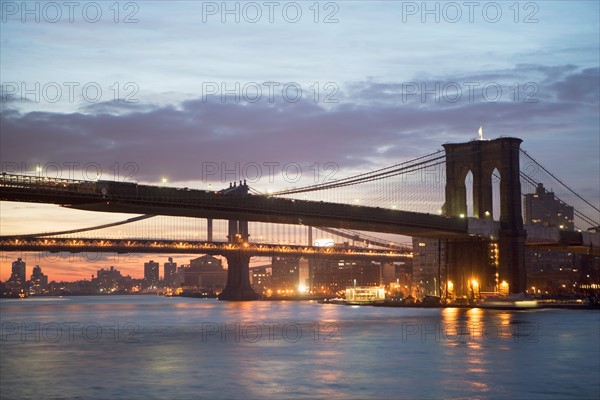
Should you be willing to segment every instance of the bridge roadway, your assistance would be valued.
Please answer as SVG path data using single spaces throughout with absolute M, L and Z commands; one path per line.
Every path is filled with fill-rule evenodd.
M 466 238 L 470 236 L 498 237 L 500 223 L 489 219 L 463 218 L 362 206 L 281 198 L 259 195 L 246 194 L 247 186 L 219 191 L 207 191 L 194 189 L 144 185 L 134 183 L 107 181 L 82 181 L 10 174 L 3 173 L 0 177 L 0 200 L 57 204 L 66 207 L 90 211 L 177 216 L 292 224 L 368 231 L 438 239 Z M 533 226 L 525 226 L 527 233 L 527 245 L 586 254 L 600 255 L 600 233 L 562 231 L 555 228 L 545 229 Z
M 300 256 L 311 259 L 318 259 L 331 258 L 335 259 L 346 258 L 379 261 L 400 261 L 413 257 L 410 250 L 398 251 L 349 246 L 316 247 L 311 246 L 252 243 L 239 243 L 141 239 L 57 238 L 5 236 L 0 238 L 0 251 L 44 251 L 52 253 L 63 252 L 79 253 L 84 252 L 131 253 L 163 253 L 227 255 L 241 252 L 246 255 L 267 257 L 278 256 Z
M 49 203 L 77 209 L 103 212 L 144 214 L 254 221 L 261 222 L 318 226 L 435 238 L 458 238 L 467 236 L 467 221 L 461 218 L 371 207 L 290 199 L 223 191 L 212 191 L 144 185 L 133 183 L 106 181 L 80 181 L 18 175 L 3 174 L 0 178 L 0 200 L 11 201 Z

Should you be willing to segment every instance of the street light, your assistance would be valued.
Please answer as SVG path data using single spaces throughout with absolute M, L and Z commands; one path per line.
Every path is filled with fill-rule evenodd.
M 502 294 L 504 294 L 508 295 L 508 288 L 509 286 L 507 282 L 503 280 L 500 284 L 501 295 Z
M 476 279 L 472 279 L 470 283 L 471 283 L 471 288 L 473 293 L 473 297 L 474 299 L 477 293 L 477 297 L 479 297 L 479 284 L 477 280 Z
M 450 298 L 453 294 L 454 290 L 454 285 L 452 281 L 448 281 L 447 284 L 447 297 L 450 296 Z

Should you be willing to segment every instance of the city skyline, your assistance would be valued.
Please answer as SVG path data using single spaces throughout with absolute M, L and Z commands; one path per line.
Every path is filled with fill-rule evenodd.
M 63 281 L 90 280 L 92 276 L 96 277 L 97 271 L 101 269 L 117 268 L 125 275 L 129 275 L 135 279 L 144 279 L 144 264 L 152 260 L 159 263 L 159 277 L 163 280 L 163 264 L 171 259 L 180 266 L 189 265 L 191 260 L 197 258 L 200 254 L 179 254 L 175 255 L 163 254 L 127 254 L 123 255 L 111 254 L 91 254 L 85 255 L 76 253 L 68 256 L 64 253 L 40 255 L 32 252 L 19 253 L 18 257 L 10 258 L 13 254 L 6 252 L 2 261 L 2 274 L 0 278 L 0 282 L 6 282 L 11 277 L 11 264 L 21 257 L 26 264 L 26 276 L 28 281 L 34 267 L 39 266 L 43 269 L 44 273 L 49 276 L 49 281 Z M 264 256 L 253 261 L 253 266 L 264 265 Z M 56 261 L 59 256 L 61 261 Z

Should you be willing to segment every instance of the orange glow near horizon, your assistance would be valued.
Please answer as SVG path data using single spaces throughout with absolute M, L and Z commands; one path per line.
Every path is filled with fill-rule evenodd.
M 203 255 L 201 254 L 179 254 L 175 255 L 163 254 L 143 254 L 139 253 L 133 254 L 99 253 L 57 253 L 35 252 L 2 252 L 0 256 L 0 281 L 4 282 L 8 280 L 11 274 L 12 262 L 21 257 L 26 263 L 26 278 L 30 278 L 33 269 L 37 264 L 42 268 L 42 272 L 48 276 L 48 281 L 66 281 L 89 280 L 97 275 L 97 271 L 103 268 L 108 269 L 112 266 L 124 276 L 128 275 L 135 279 L 142 279 L 144 272 L 144 263 L 152 260 L 159 263 L 159 276 L 163 277 L 163 265 L 171 256 L 178 266 L 189 265 L 190 261 Z M 250 267 L 264 266 L 268 262 L 262 257 L 252 257 Z M 221 259 L 223 268 L 227 268 L 226 258 L 221 256 L 215 256 Z
M 21 257 L 26 263 L 26 275 L 28 280 L 34 267 L 38 264 L 42 269 L 43 273 L 48 276 L 48 281 L 73 281 L 85 279 L 89 280 L 97 275 L 97 271 L 103 268 L 108 269 L 112 266 L 124 276 L 128 275 L 135 279 L 143 279 L 144 269 L 143 264 L 151 260 L 159 263 L 159 273 L 162 277 L 163 265 L 171 256 L 178 266 L 189 264 L 190 260 L 202 256 L 198 254 L 180 254 L 176 255 L 150 254 L 83 253 L 58 253 L 36 252 L 3 252 L 0 261 L 0 281 L 4 282 L 10 278 L 12 267 L 12 262 Z M 223 265 L 226 266 L 226 262 L 223 257 Z
M 42 269 L 43 273 L 48 275 L 49 281 L 72 281 L 84 279 L 91 279 L 92 275 L 96 276 L 98 270 L 112 266 L 120 270 L 122 274 L 138 278 L 143 276 L 143 263 L 153 258 L 162 262 L 162 258 L 166 261 L 168 257 L 156 254 L 148 255 L 120 255 L 108 253 L 58 253 L 36 252 L 0 252 L 0 281 L 4 282 L 10 278 L 12 267 L 12 262 L 21 257 L 26 263 L 26 276 L 28 280 L 34 267 L 38 264 Z M 8 202 L 2 201 L 0 205 L 0 235 L 15 235 L 76 229 L 118 221 L 135 216 L 130 214 L 106 214 L 70 209 L 48 204 Z M 185 263 L 190 263 L 188 258 Z
M 159 272 L 162 277 L 164 263 L 171 257 L 180 266 L 184 264 L 189 264 L 191 259 L 201 256 L 201 254 L 153 254 L 80 253 L 16 252 L 0 252 L 0 281 L 4 282 L 8 280 L 11 274 L 13 261 L 22 258 L 26 263 L 26 277 L 29 278 L 34 267 L 38 264 L 42 269 L 43 273 L 48 276 L 49 281 L 73 281 L 85 279 L 89 280 L 97 275 L 97 271 L 103 268 L 107 269 L 113 266 L 120 271 L 123 276 L 130 276 L 135 279 L 143 278 L 143 264 L 150 260 L 158 261 L 160 266 Z M 8 202 L 1 201 L 0 206 L 0 235 L 16 235 L 66 230 L 82 228 L 115 222 L 134 217 L 136 214 L 126 214 L 114 213 L 110 214 L 70 209 L 48 204 Z M 264 258 L 256 257 L 251 260 L 251 266 L 265 264 Z M 220 257 L 223 261 L 223 267 L 228 266 L 225 257 Z

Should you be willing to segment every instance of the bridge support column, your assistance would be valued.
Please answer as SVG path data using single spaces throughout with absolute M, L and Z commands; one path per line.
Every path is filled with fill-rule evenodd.
M 228 278 L 226 287 L 219 296 L 219 300 L 238 301 L 243 301 L 258 300 L 259 296 L 251 287 L 249 279 L 249 263 L 250 257 L 239 252 L 234 254 L 226 256 L 228 267 Z
M 504 229 L 500 231 L 498 244 L 499 252 L 499 281 L 508 281 L 510 293 L 524 293 L 526 289 L 527 281 L 525 265 L 525 249 L 526 233 L 524 230 L 515 232 Z
M 213 240 L 213 220 L 212 218 L 208 218 L 207 221 L 207 242 L 212 242 Z
M 250 256 L 243 253 L 243 249 L 233 254 L 226 255 L 228 266 L 228 277 L 226 286 L 219 296 L 219 300 L 238 301 L 243 301 L 258 300 L 259 296 L 251 287 L 249 276 L 249 266 Z M 229 220 L 228 238 L 230 243 L 242 244 L 247 242 L 249 238 L 248 227 L 248 221 L 241 221 Z

